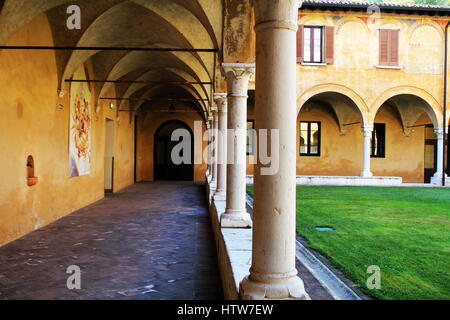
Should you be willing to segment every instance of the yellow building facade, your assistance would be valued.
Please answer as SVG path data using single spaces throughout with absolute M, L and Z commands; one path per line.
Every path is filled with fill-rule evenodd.
M 430 175 L 436 172 L 436 148 L 432 140 L 436 139 L 433 128 L 443 127 L 444 65 L 444 35 L 447 19 L 437 16 L 429 16 L 425 13 L 391 12 L 378 12 L 374 6 L 365 10 L 351 10 L 330 4 L 326 8 L 320 7 L 313 1 L 306 1 L 299 13 L 300 34 L 299 40 L 304 42 L 296 47 L 308 56 L 311 48 L 304 49 L 310 39 L 305 39 L 306 32 L 314 29 L 321 35 L 316 41 L 317 62 L 299 57 L 297 67 L 297 106 L 299 113 L 298 137 L 300 137 L 300 122 L 309 121 L 320 122 L 320 154 L 300 156 L 301 150 L 297 152 L 297 175 L 320 175 L 349 176 L 359 175 L 363 169 L 363 134 L 360 128 L 375 126 L 381 138 L 376 148 L 372 141 L 371 149 L 371 169 L 374 176 L 398 176 L 403 178 L 403 182 L 430 183 Z M 392 30 L 396 32 L 395 47 L 387 49 L 381 33 Z M 392 64 L 382 60 L 382 51 L 392 50 L 397 60 Z M 331 51 L 331 60 L 325 61 L 326 50 Z M 332 32 L 325 35 L 327 29 Z M 302 148 L 299 140 L 298 149 Z M 372 140 L 378 138 L 373 134 Z

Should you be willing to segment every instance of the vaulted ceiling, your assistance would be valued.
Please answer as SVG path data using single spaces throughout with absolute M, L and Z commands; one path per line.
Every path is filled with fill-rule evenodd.
M 363 116 L 361 112 L 355 103 L 348 97 L 342 94 L 335 92 L 326 92 L 315 95 L 307 102 L 317 106 L 326 107 L 335 119 L 338 126 L 341 134 L 345 134 L 347 130 L 349 125 L 359 124 L 363 124 L 364 120 Z M 306 103 L 305 105 L 307 108 L 308 106 Z
M 386 101 L 385 104 L 393 109 L 401 124 L 406 135 L 409 135 L 413 127 L 416 123 L 423 115 L 423 114 L 427 114 L 432 123 L 437 127 L 439 122 L 432 108 L 426 101 L 419 97 L 409 94 L 402 94 L 393 97 Z
M 206 116 L 212 96 L 214 83 L 220 70 L 220 61 L 224 60 L 223 53 L 224 23 L 243 15 L 248 15 L 249 5 L 235 0 L 76 0 L 0 0 L 0 45 L 4 45 L 12 35 L 41 14 L 45 14 L 52 30 L 54 46 L 62 47 L 167 48 L 184 49 L 180 51 L 169 50 L 151 51 L 125 50 L 55 50 L 59 87 L 64 88 L 66 80 L 71 79 L 75 71 L 84 63 L 90 59 L 94 68 L 92 77 L 96 80 L 121 81 L 120 83 L 102 82 L 93 83 L 100 98 L 112 86 L 116 86 L 116 91 L 119 96 L 130 100 L 130 108 L 137 108 L 142 105 L 141 99 L 154 97 L 191 98 L 196 101 L 196 106 Z M 68 30 L 66 23 L 69 16 L 67 9 L 69 5 L 78 5 L 81 10 L 81 30 Z M 210 53 L 193 49 L 213 49 Z

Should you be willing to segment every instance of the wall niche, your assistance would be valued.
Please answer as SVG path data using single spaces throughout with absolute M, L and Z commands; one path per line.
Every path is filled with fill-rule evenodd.
M 27 169 L 27 185 L 31 187 L 32 186 L 36 185 L 38 181 L 38 177 L 35 176 L 35 165 L 33 157 L 31 155 L 29 156 L 28 156 L 26 165 Z

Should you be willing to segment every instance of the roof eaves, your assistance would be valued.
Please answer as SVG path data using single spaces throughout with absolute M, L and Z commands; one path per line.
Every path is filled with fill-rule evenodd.
M 401 11 L 406 12 L 410 11 L 419 12 L 435 12 L 450 14 L 450 6 L 419 5 L 417 4 L 398 4 L 390 3 L 368 2 L 335 1 L 313 0 L 305 0 L 302 4 L 301 8 L 317 8 L 356 9 L 354 10 L 366 9 L 371 6 L 378 6 L 381 11 Z

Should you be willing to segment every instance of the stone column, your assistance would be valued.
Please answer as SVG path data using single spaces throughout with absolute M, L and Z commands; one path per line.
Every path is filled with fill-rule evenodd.
M 217 108 L 213 107 L 211 111 L 212 111 L 213 115 L 212 128 L 211 136 L 212 134 L 212 139 L 211 164 L 211 175 L 210 190 L 215 192 L 215 191 L 217 187 L 217 160 L 218 162 L 217 154 L 218 150 L 216 149 L 218 148 L 217 143 L 218 121 L 218 115 Z
M 296 111 L 296 38 L 298 10 L 298 1 L 254 0 L 256 23 L 256 119 L 255 123 L 259 138 L 258 151 L 265 142 L 261 139 L 261 129 L 268 129 L 270 136 L 278 136 L 279 140 L 268 146 L 277 159 L 271 164 L 276 167 L 270 173 L 267 165 L 263 165 L 259 156 L 255 166 L 252 264 L 249 275 L 240 283 L 240 297 L 244 299 L 308 299 L 302 280 L 298 277 L 295 264 L 296 258 L 296 123 L 297 116 Z
M 437 170 L 433 177 L 432 182 L 433 184 L 442 185 L 442 181 L 444 164 L 443 154 L 444 140 L 445 133 L 444 132 L 444 128 L 442 127 L 435 127 L 434 131 L 436 135 L 437 139 L 437 165 L 436 163 Z
M 209 183 L 211 179 L 212 175 L 212 165 L 211 167 L 212 159 L 212 154 L 213 150 L 212 139 L 211 131 L 213 124 L 213 117 L 209 115 L 208 120 L 206 123 L 206 138 L 208 142 L 207 153 L 207 157 L 206 161 L 207 167 L 206 172 L 207 182 Z
M 364 137 L 363 158 L 363 170 L 361 174 L 361 177 L 372 177 L 373 175 L 371 171 L 371 141 L 373 129 L 373 126 L 364 126 L 363 125 L 362 130 Z
M 246 151 L 247 123 L 247 115 L 248 83 L 250 78 L 255 72 L 255 64 L 231 63 L 222 63 L 226 74 L 228 86 L 228 107 L 227 162 L 227 172 L 226 209 L 224 213 L 221 217 L 221 227 L 244 228 L 251 227 L 252 222 L 251 218 L 246 209 Z
M 222 201 L 226 199 L 226 169 L 227 147 L 226 141 L 227 141 L 227 93 L 218 93 L 214 95 L 214 100 L 216 101 L 218 108 L 218 130 L 216 135 L 217 164 L 217 186 L 216 191 L 214 195 L 214 200 L 222 200 Z

